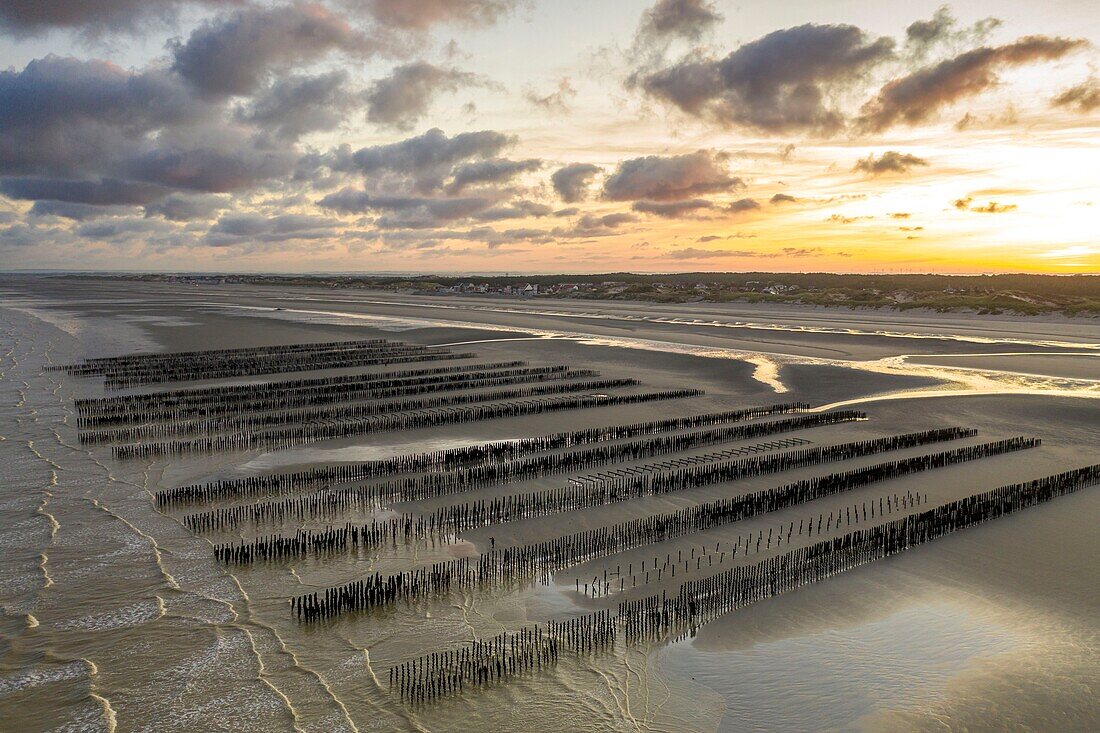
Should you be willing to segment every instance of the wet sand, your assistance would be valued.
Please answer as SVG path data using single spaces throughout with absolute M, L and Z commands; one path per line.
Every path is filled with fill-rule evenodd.
M 1100 490 L 1086 491 L 767 601 L 706 624 L 695 638 L 667 646 L 623 647 L 608 656 L 565 660 L 549 671 L 416 710 L 403 707 L 386 691 L 385 670 L 413 656 L 599 606 L 601 601 L 574 594 L 574 584 L 608 567 L 716 542 L 805 515 L 810 509 L 793 509 L 588 563 L 559 573 L 552 585 L 474 592 L 304 627 L 290 619 L 286 598 L 377 571 L 394 572 L 486 547 L 490 536 L 504 545 L 605 525 L 815 475 L 810 469 L 465 532 L 463 542 L 228 569 L 211 559 L 210 539 L 185 530 L 177 513 L 156 510 L 152 492 L 200 481 L 463 444 L 799 399 L 821 406 L 858 398 L 868 421 L 803 431 L 799 436 L 822 445 L 952 425 L 976 427 L 981 442 L 1024 433 L 1045 440 L 1041 448 L 898 479 L 813 503 L 814 513 L 910 488 L 942 500 L 1094 462 L 1100 425 L 1100 361 L 1056 354 L 1096 349 L 1100 328 L 1092 321 L 990 319 L 693 305 L 490 303 L 475 299 L 403 299 L 392 295 L 105 283 L 16 280 L 0 281 L 3 335 L 1 527 L 0 718 L 21 730 L 465 730 L 472 719 L 491 729 L 558 730 L 1095 730 L 1100 723 L 1100 590 Z M 465 343 L 485 362 L 513 358 L 637 377 L 649 389 L 700 387 L 707 395 L 673 402 L 520 417 L 326 442 L 287 450 L 204 454 L 131 462 L 114 461 L 106 448 L 78 444 L 71 397 L 100 394 L 93 382 L 41 371 L 43 366 L 94 356 L 375 337 L 433 345 Z M 550 476 L 477 492 L 489 497 L 562 485 L 568 477 Z M 1020 361 L 978 353 L 1029 352 Z M 844 463 L 844 469 L 877 463 L 866 458 Z

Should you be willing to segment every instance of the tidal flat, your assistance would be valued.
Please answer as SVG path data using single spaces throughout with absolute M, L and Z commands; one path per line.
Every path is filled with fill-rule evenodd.
M 207 286 L 7 275 L 0 282 L 0 466 L 0 728 L 13 731 L 470 730 L 820 731 L 825 730 L 1097 730 L 1100 720 L 1100 487 L 1091 487 L 710 618 L 687 633 L 562 657 L 532 673 L 410 705 L 392 688 L 390 671 L 421 657 L 542 624 L 594 613 L 817 540 L 801 533 L 802 521 L 837 516 L 827 538 L 868 525 L 839 526 L 843 513 L 902 496 L 881 522 L 982 492 L 1096 463 L 1100 437 L 1100 320 L 837 311 L 775 306 L 511 301 L 253 286 Z M 575 470 L 541 469 L 418 498 L 393 494 L 376 507 L 221 524 L 215 531 L 192 531 L 188 515 L 339 490 L 341 481 L 184 507 L 159 503 L 158 494 L 181 487 L 509 443 L 537 436 L 795 403 L 803 417 L 858 409 L 864 417 L 778 432 L 739 433 L 659 455 L 640 452 Z M 633 522 L 802 481 L 1017 436 L 1041 439 L 1040 446 L 902 475 L 708 528 L 583 558 L 548 575 L 440 593 L 305 624 L 295 616 L 290 600 L 377 574 L 387 578 L 431 565 Z M 662 461 L 682 467 L 749 455 L 820 448 L 956 426 L 977 431 L 942 445 L 918 445 L 722 481 L 462 529 L 436 537 L 256 562 L 219 563 L 213 549 L 399 517 L 432 517 L 461 502 L 507 500 L 653 472 Z M 376 430 L 220 450 L 173 450 L 120 459 L 111 440 L 91 442 L 74 405 L 79 399 L 259 385 L 246 406 L 218 407 L 216 432 L 353 424 L 352 413 L 379 420 Z M 97 358 L 351 341 L 377 339 L 424 360 L 172 381 L 105 392 L 103 380 L 47 369 Z M 550 387 L 634 379 L 636 383 L 575 391 L 605 396 L 699 391 L 682 397 L 451 422 L 441 419 L 400 430 L 381 420 L 398 414 L 454 413 L 489 403 L 570 399 Z M 265 403 L 264 386 L 295 379 L 378 378 L 396 385 L 337 402 L 321 395 L 286 419 Z M 134 419 L 125 429 L 156 428 L 148 443 L 206 437 L 213 402 L 194 396 L 203 417 Z M 800 533 L 771 549 L 771 530 L 789 526 Z M 440 401 L 372 412 L 369 406 L 415 399 Z M 449 368 L 454 380 L 406 373 Z M 751 426 L 793 418 L 776 413 L 745 422 Z M 768 550 L 747 550 L 753 537 L 768 537 Z M 540 372 L 561 366 L 583 376 Z M 558 461 L 566 448 L 537 454 Z M 641 566 L 663 575 L 643 581 Z M 414 396 L 410 379 L 429 385 Z M 766 446 L 783 437 L 803 443 Z

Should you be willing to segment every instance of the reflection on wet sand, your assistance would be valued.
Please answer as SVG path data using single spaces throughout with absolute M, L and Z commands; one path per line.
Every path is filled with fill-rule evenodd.
M 779 394 L 789 390 L 779 377 L 781 367 L 788 364 L 829 365 L 886 374 L 927 378 L 944 382 L 943 390 L 958 394 L 1042 394 L 1090 397 L 1100 394 L 1100 362 L 1096 362 L 1096 377 L 1065 377 L 972 367 L 959 367 L 923 363 L 930 357 L 902 354 L 871 361 L 803 357 L 793 354 L 752 352 L 640 338 L 597 336 L 576 332 L 529 328 L 527 332 L 542 338 L 564 338 L 576 340 L 583 344 L 645 350 L 653 350 L 711 358 L 745 361 L 754 365 L 753 377 Z M 488 328 L 483 324 L 426 319 L 393 319 L 347 312 L 292 309 L 275 310 L 245 306 L 227 306 L 218 304 L 218 308 L 236 308 L 260 312 L 269 317 L 321 316 L 340 322 L 365 320 L 376 324 L 393 320 L 395 329 L 417 321 L 423 327 L 447 325 L 464 328 Z M 1026 344 L 1037 347 L 1082 348 L 1080 343 L 1034 339 L 957 337 L 962 340 L 993 344 Z M 949 341 L 955 337 L 917 334 L 919 338 Z M 866 335 L 910 337 L 915 334 L 874 332 Z M 1004 356 L 1005 351 L 986 354 L 968 354 L 967 357 Z M 786 328 L 776 325 L 771 329 L 796 332 L 808 330 L 804 328 Z M 913 392 L 910 396 L 936 396 L 934 391 Z M 1091 352 L 1071 352 L 1065 356 L 1078 356 Z M 1099 343 L 1089 348 L 1100 349 Z M 511 332 L 517 329 L 500 327 Z M 1048 355 L 1049 360 L 1059 355 Z

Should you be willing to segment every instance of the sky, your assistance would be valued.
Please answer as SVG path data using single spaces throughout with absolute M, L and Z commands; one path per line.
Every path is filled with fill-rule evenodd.
M 323 0 L 312 2 L 211 0 L 0 0 L 0 269 L 289 272 L 534 273 L 729 271 L 1100 273 L 1100 8 L 1094 0 L 973 0 L 951 6 L 917 0 L 763 2 L 754 0 Z

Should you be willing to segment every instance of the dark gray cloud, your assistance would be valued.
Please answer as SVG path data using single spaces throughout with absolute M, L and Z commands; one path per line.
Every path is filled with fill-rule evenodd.
M 540 218 L 551 215 L 558 215 L 550 206 L 529 200 L 516 200 L 505 205 L 497 206 L 479 213 L 473 217 L 479 221 L 495 221 L 520 218 Z
M 556 235 L 565 238 L 583 238 L 603 236 L 608 236 L 615 233 L 621 226 L 640 220 L 637 216 L 625 212 L 602 215 L 590 214 L 583 214 L 570 228 L 555 228 Z
M 1056 96 L 1051 101 L 1052 106 L 1067 108 L 1083 114 L 1090 112 L 1100 107 L 1100 82 L 1095 78 L 1090 78 L 1085 81 L 1067 89 Z
M 205 94 L 217 96 L 247 95 L 261 86 L 272 73 L 316 60 L 335 50 L 358 56 L 367 56 L 379 50 L 379 45 L 351 26 L 346 19 L 321 5 L 300 3 L 273 7 L 252 6 L 205 22 L 193 31 L 185 42 L 175 42 L 172 48 L 174 70 Z
M 949 38 L 955 27 L 956 23 L 955 19 L 947 6 L 941 6 L 933 15 L 932 19 L 915 21 L 906 28 L 906 38 L 908 43 L 920 48 L 926 48 Z
M 371 122 L 401 130 L 411 129 L 414 124 L 427 113 L 433 101 L 438 95 L 449 92 L 455 92 L 464 87 L 483 84 L 484 80 L 478 75 L 451 68 L 438 67 L 423 60 L 395 67 L 390 75 L 374 82 L 363 96 L 367 106 L 367 118 Z
M 0 248 L 13 249 L 38 246 L 49 243 L 58 243 L 67 236 L 68 231 L 60 227 L 46 227 L 34 226 L 23 223 L 17 223 L 0 230 Z
M 182 222 L 196 220 L 209 219 L 218 212 L 230 208 L 230 202 L 226 197 L 212 194 L 172 194 L 160 200 L 145 205 L 144 210 L 146 216 L 159 216 L 171 221 Z
M 889 173 L 908 173 L 913 167 L 928 166 L 927 160 L 911 154 L 894 151 L 886 151 L 877 160 L 872 152 L 867 158 L 858 160 L 853 168 L 853 172 L 862 172 L 871 176 L 876 176 Z
M 447 193 L 452 195 L 461 193 L 468 187 L 473 185 L 496 184 L 507 183 L 520 174 L 537 170 L 542 167 L 542 161 L 537 159 L 513 160 L 502 158 L 493 158 L 474 162 L 461 164 L 453 169 L 451 181 L 446 186 Z
M 1060 58 L 1089 44 L 1084 40 L 1042 36 L 1026 36 L 1010 44 L 994 47 L 981 47 L 918 70 L 885 84 L 875 98 L 869 101 L 862 110 L 861 125 L 865 130 L 878 132 L 897 124 L 914 125 L 930 118 L 942 108 L 963 99 L 977 95 L 998 83 L 997 72 L 1004 68 Z
M 350 0 L 348 4 L 357 7 L 363 6 L 377 21 L 385 25 L 408 30 L 423 31 L 437 24 L 455 24 L 471 26 L 489 26 L 516 8 L 517 0 Z
M 166 126 L 192 124 L 216 114 L 215 109 L 193 99 L 186 85 L 173 75 L 156 70 L 133 74 L 107 61 L 86 61 L 52 55 L 29 62 L 22 71 L 0 71 L 0 170 L 0 175 L 36 174 L 68 177 L 83 174 L 103 174 L 104 161 L 126 154 L 144 145 L 147 135 Z
M 93 34 L 115 31 L 132 31 L 149 22 L 167 23 L 175 19 L 181 7 L 190 4 L 213 6 L 238 4 L 237 0 L 0 0 L 0 32 L 22 36 L 40 33 L 57 28 L 78 30 Z
M 100 206 L 88 204 L 53 200 L 36 200 L 29 213 L 34 217 L 52 216 L 81 221 L 96 219 L 101 217 L 122 215 L 133 211 L 133 207 L 117 206 Z
M 147 205 L 179 189 L 210 192 L 237 191 L 288 174 L 298 154 L 291 146 L 267 146 L 251 127 L 227 124 L 225 102 L 213 103 L 197 96 L 189 84 L 173 72 L 154 67 L 144 71 L 127 71 L 105 61 L 86 61 L 50 56 L 30 62 L 23 70 L 0 72 L 0 185 L 19 198 L 102 205 Z
M 267 180 L 287 176 L 293 168 L 297 155 L 292 149 L 257 147 L 247 138 L 227 131 L 223 138 L 215 137 L 214 131 L 209 131 L 210 139 L 208 143 L 193 139 L 167 140 L 160 146 L 130 158 L 122 167 L 128 178 L 136 181 L 157 184 L 169 188 L 212 193 L 222 193 L 249 189 Z
M 735 214 L 760 209 L 761 205 L 755 200 L 751 198 L 743 198 L 731 202 L 726 208 L 727 212 Z
M 615 172 L 604 181 L 603 196 L 611 201 L 641 200 L 660 201 L 678 201 L 706 194 L 732 191 L 744 186 L 741 179 L 730 176 L 726 166 L 727 156 L 701 150 L 694 153 L 672 156 L 649 156 L 631 159 L 621 162 Z
M 638 35 L 644 38 L 649 37 L 663 38 L 672 36 L 694 41 L 698 40 L 715 25 L 724 18 L 708 0 L 659 0 L 643 13 Z
M 167 194 L 167 190 L 155 185 L 115 179 L 81 180 L 28 177 L 0 178 L 0 193 L 17 200 L 49 200 L 92 205 L 142 205 L 156 200 Z
M 166 222 L 137 217 L 103 219 L 84 223 L 76 227 L 75 231 L 77 235 L 86 239 L 101 240 L 114 240 L 140 234 L 163 233 L 172 229 Z
M 435 198 L 411 196 L 377 196 L 362 190 L 347 188 L 328 195 L 318 202 L 319 206 L 346 215 L 373 212 L 385 212 L 374 223 L 379 228 L 400 228 L 415 229 L 432 228 L 471 217 L 494 206 L 499 200 L 499 196 L 488 195 L 453 198 Z
M 486 160 L 494 157 L 515 142 L 515 138 L 499 132 L 487 130 L 463 133 L 448 138 L 442 130 L 434 128 L 421 135 L 408 138 L 399 142 L 362 148 L 355 151 L 342 147 L 317 158 L 314 165 L 327 167 L 338 172 L 362 174 L 374 181 L 382 181 L 390 188 L 406 189 L 422 195 L 440 190 L 454 167 L 467 161 Z
M 650 214 L 664 218 L 682 218 L 706 210 L 715 208 L 714 204 L 708 200 L 698 198 L 681 201 L 662 202 L 642 201 L 637 201 L 632 205 L 632 209 L 637 212 Z
M 211 232 L 236 236 L 254 236 L 268 230 L 268 218 L 262 215 L 243 213 L 223 215 L 211 229 Z
M 564 166 L 551 175 L 551 182 L 554 189 L 565 203 L 574 203 L 585 199 L 587 189 L 595 176 L 602 171 L 599 167 L 591 164 L 575 163 Z
M 793 196 L 781 193 L 777 193 L 771 197 L 769 201 L 773 205 L 777 205 L 797 202 L 797 199 Z
M 312 76 L 291 76 L 278 81 L 237 109 L 237 120 L 257 126 L 278 140 L 292 142 L 311 132 L 332 130 L 339 126 L 354 103 L 353 97 L 346 88 L 347 73 L 341 70 Z
M 208 232 L 205 241 L 214 246 L 227 246 L 251 242 L 271 243 L 300 239 L 317 239 L 338 236 L 340 223 L 337 219 L 317 216 L 292 214 L 269 217 L 260 214 L 244 213 L 223 215 Z
M 836 132 L 844 123 L 843 113 L 826 105 L 827 93 L 845 86 L 861 78 L 875 66 L 895 57 L 893 40 L 885 37 L 873 39 L 860 29 L 850 25 L 807 25 L 776 31 L 740 47 L 721 60 L 692 56 L 659 71 L 636 73 L 630 81 L 651 96 L 676 107 L 687 114 L 712 121 L 724 126 L 741 125 L 769 132 L 800 131 Z

